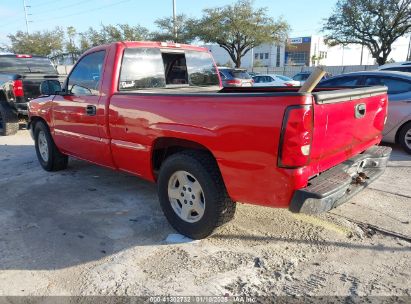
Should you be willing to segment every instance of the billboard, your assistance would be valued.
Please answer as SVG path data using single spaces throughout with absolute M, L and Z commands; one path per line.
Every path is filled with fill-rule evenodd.
M 295 44 L 310 43 L 311 41 L 311 37 L 299 37 L 295 38 L 289 38 L 288 41 L 289 44 Z

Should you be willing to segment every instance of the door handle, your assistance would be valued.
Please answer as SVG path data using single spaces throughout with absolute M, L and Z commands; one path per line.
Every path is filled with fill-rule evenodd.
M 86 108 L 86 114 L 89 116 L 95 116 L 96 114 L 96 106 L 92 105 L 87 105 Z
M 366 112 L 366 104 L 364 103 L 360 103 L 362 104 L 357 104 L 355 107 L 355 116 L 357 119 L 362 118 L 365 116 Z

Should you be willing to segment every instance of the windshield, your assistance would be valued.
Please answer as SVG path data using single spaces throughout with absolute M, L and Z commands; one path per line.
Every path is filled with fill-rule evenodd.
M 0 72 L 28 73 L 38 73 L 53 74 L 57 74 L 57 72 L 49 59 L 44 57 L 19 58 L 14 55 L 9 55 L 5 56 L 0 56 Z
M 292 79 L 288 77 L 280 75 L 277 75 L 275 76 L 284 81 L 292 81 Z
M 297 81 L 302 81 L 308 79 L 308 78 L 310 74 L 298 74 L 294 76 L 293 79 Z
M 225 72 L 230 76 L 233 78 L 244 79 L 252 79 L 252 77 L 245 71 L 243 70 L 225 69 L 220 70 L 224 73 Z

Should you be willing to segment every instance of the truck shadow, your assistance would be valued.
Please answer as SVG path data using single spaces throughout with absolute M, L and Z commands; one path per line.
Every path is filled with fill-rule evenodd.
M 411 155 L 407 153 L 398 145 L 383 142 L 382 145 L 391 147 L 393 150 L 390 159 L 390 161 L 398 161 L 403 162 L 401 161 L 406 161 L 410 162 L 408 166 L 411 166 Z
M 164 245 L 168 235 L 175 232 L 164 217 L 158 202 L 155 185 L 128 174 L 117 172 L 71 158 L 68 170 L 51 173 L 43 171 L 39 165 L 32 145 L 22 146 L 0 145 L 0 269 L 33 269 L 43 270 L 64 268 L 97 260 L 137 246 Z M 335 246 L 363 249 L 411 251 L 410 248 L 383 248 L 332 242 L 328 242 Z M 238 237 L 244 240 L 260 240 L 254 236 L 235 236 L 223 231 L 212 238 L 219 240 Z M 306 240 L 283 238 L 279 235 L 274 237 L 261 237 L 261 241 L 302 242 L 310 242 Z

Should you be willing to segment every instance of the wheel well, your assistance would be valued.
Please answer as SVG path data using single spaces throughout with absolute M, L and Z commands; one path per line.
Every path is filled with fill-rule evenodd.
M 47 128 L 49 128 L 47 123 L 43 118 L 36 116 L 34 116 L 30 118 L 29 124 L 27 128 L 28 129 L 32 128 L 34 133 L 34 129 L 36 124 L 41 121 L 42 122 L 46 125 Z
M 157 174 L 162 164 L 166 158 L 176 153 L 186 150 L 197 150 L 209 153 L 210 155 L 214 157 L 209 149 L 199 143 L 188 140 L 176 138 L 168 137 L 163 137 L 165 138 L 160 138 L 156 140 L 153 146 L 152 153 L 152 166 L 154 173 L 155 177 L 157 177 Z
M 411 120 L 404 122 L 398 129 L 395 136 L 395 143 L 398 144 L 399 142 L 399 136 L 402 130 L 405 126 L 406 124 L 411 123 Z

